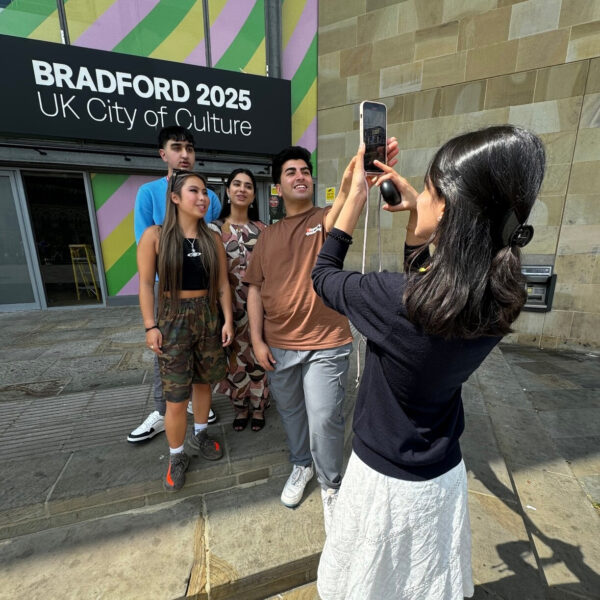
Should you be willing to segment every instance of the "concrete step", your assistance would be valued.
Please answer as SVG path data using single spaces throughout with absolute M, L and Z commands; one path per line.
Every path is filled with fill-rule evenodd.
M 36 600 L 99 598 L 175 600 L 180 598 L 257 600 L 280 594 L 315 580 L 319 556 L 324 540 L 320 491 L 315 480 L 310 482 L 302 504 L 292 511 L 280 503 L 279 496 L 286 477 L 279 476 L 262 483 L 181 499 L 39 532 L 0 542 L 0 557 L 3 567 L 3 584 L 0 588 L 0 599 L 25 598 Z M 311 596 L 282 595 L 290 600 L 307 599 Z
M 59 401 L 52 397 L 54 407 L 34 425 L 25 408 L 4 422 L 5 430 L 1 432 L 0 473 L 4 484 L 0 489 L 0 540 L 134 509 L 173 501 L 174 495 L 164 490 L 162 483 L 168 460 L 168 447 L 164 433 L 147 442 L 130 445 L 125 436 L 151 411 L 150 386 L 130 386 L 123 388 L 63 396 Z M 221 442 L 224 449 L 224 458 L 213 463 L 193 456 L 184 488 L 175 495 L 179 498 L 234 488 L 289 473 L 288 450 L 284 431 L 275 406 L 266 411 L 266 426 L 261 432 L 253 432 L 249 427 L 242 432 L 234 432 L 231 426 L 234 415 L 229 399 L 216 395 L 212 403 L 219 416 L 219 422 L 209 426 L 211 433 Z M 138 401 L 139 407 L 134 416 L 129 413 L 119 414 L 119 406 Z M 353 406 L 354 394 L 350 391 L 346 405 L 348 416 Z M 0 407 L 7 415 L 9 407 L 4 403 Z M 346 436 L 351 434 L 349 417 Z M 93 423 L 103 430 L 94 432 Z M 191 429 L 192 415 L 187 417 Z

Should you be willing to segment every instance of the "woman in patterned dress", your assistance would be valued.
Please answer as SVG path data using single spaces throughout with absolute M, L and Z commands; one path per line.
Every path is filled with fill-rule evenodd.
M 246 428 L 252 411 L 251 430 L 260 431 L 265 425 L 264 411 L 268 404 L 268 386 L 265 371 L 257 362 L 251 347 L 247 310 L 247 286 L 242 283 L 254 246 L 260 234 L 267 226 L 259 220 L 256 200 L 256 181 L 252 172 L 246 169 L 239 168 L 232 171 L 227 180 L 226 187 L 227 197 L 218 220 L 210 224 L 221 236 L 227 256 L 230 286 L 232 291 L 234 315 L 235 334 L 228 360 L 228 372 L 226 378 L 214 387 L 214 391 L 225 394 L 231 398 L 235 413 L 235 418 L 232 424 L 234 431 L 241 431 Z

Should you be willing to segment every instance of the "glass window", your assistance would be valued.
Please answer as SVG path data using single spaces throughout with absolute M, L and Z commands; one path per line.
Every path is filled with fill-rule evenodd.
M 36 302 L 30 279 L 26 257 L 10 179 L 8 175 L 0 175 L 0 304 L 19 304 Z

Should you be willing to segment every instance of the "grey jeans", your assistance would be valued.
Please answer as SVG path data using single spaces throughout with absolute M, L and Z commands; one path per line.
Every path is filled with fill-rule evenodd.
M 285 430 L 290 450 L 290 460 L 294 465 L 307 466 L 314 462 L 318 480 L 322 488 L 340 488 L 345 430 L 343 408 L 350 355 L 352 348 L 352 342 L 339 347 L 321 350 L 303 351 L 270 348 L 276 361 L 275 370 L 268 373 L 269 385 Z

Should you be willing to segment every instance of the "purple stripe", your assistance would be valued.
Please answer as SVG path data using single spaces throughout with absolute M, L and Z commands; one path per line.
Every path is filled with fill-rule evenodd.
M 283 78 L 291 80 L 295 74 L 303 60 L 312 42 L 317 31 L 318 21 L 318 13 L 317 0 L 306 0 L 305 7 L 293 33 L 283 53 L 282 68 L 282 74 Z
M 139 275 L 136 271 L 136 273 L 129 282 L 125 284 L 125 285 L 117 294 L 117 296 L 128 295 L 137 295 L 139 292 Z
M 157 178 L 145 176 L 131 176 L 118 188 L 100 208 L 97 212 L 97 220 L 101 241 L 104 241 L 133 209 L 137 192 L 141 185 Z
M 192 52 L 184 61 L 184 63 L 199 66 L 206 66 L 206 50 L 204 38 L 202 41 Z
M 158 4 L 158 0 L 144 0 L 140 2 L 131 2 L 131 0 L 116 0 L 116 2 L 107 9 L 73 44 L 79 46 L 104 50 L 111 50 L 129 34 L 152 10 Z
M 317 117 L 315 117 L 301 137 L 298 141 L 296 145 L 303 146 L 312 153 L 317 146 Z
M 211 35 L 211 58 L 213 66 L 217 63 L 235 39 L 249 15 L 254 7 L 255 3 L 247 0 L 229 0 L 211 27 L 210 31 Z M 205 46 L 204 41 L 197 46 L 184 62 L 190 64 L 206 64 L 198 62 L 202 58 L 205 62 Z

